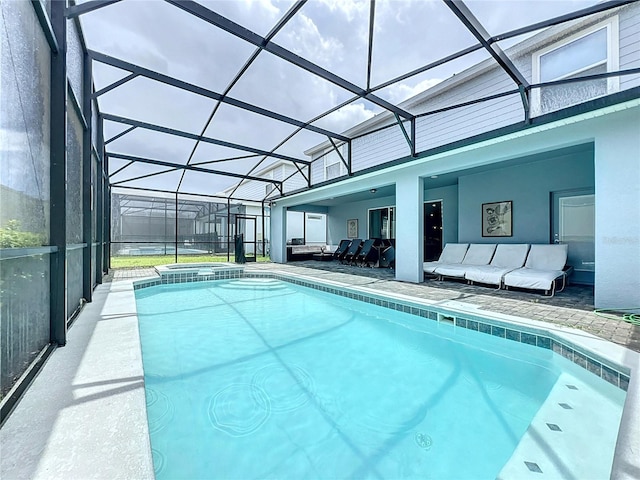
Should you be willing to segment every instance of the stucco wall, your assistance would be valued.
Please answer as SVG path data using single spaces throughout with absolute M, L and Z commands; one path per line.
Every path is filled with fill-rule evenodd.
M 637 109 L 611 120 L 596 138 L 595 145 L 596 201 L 596 276 L 595 305 L 599 308 L 637 308 L 640 313 L 640 114 Z
M 585 150 L 571 155 L 557 156 L 552 152 L 539 156 L 547 159 L 526 164 L 459 178 L 459 240 L 463 242 L 486 243 L 550 243 L 550 192 L 594 186 L 593 147 L 589 145 Z M 513 237 L 483 238 L 481 232 L 481 207 L 482 203 L 505 201 L 513 201 Z
M 395 197 L 391 196 L 372 199 L 371 201 L 365 201 L 349 203 L 335 207 L 328 208 L 328 233 L 327 242 L 336 245 L 342 240 L 346 238 L 346 223 L 348 219 L 358 219 L 358 234 L 359 238 L 364 239 L 368 238 L 368 209 L 395 205 Z

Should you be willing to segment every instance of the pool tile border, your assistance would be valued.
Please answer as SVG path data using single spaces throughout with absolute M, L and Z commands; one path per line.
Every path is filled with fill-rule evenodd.
M 248 278 L 271 278 L 374 305 L 436 321 L 453 325 L 455 327 L 490 335 L 552 351 L 622 390 L 627 391 L 631 373 L 624 368 L 605 361 L 594 354 L 579 347 L 564 339 L 561 340 L 551 333 L 533 328 L 527 328 L 496 320 L 487 321 L 486 319 L 472 315 L 459 315 L 444 308 L 432 307 L 412 303 L 408 300 L 394 299 L 351 289 L 343 286 L 338 287 L 292 276 L 273 272 L 248 272 L 237 266 L 206 274 L 190 272 L 163 273 L 161 277 L 134 281 L 132 287 L 136 290 L 159 285 L 229 279 Z

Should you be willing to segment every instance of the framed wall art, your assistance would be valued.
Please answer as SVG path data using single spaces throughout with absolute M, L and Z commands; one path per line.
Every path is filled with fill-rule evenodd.
M 358 219 L 351 219 L 347 220 L 347 238 L 357 238 L 358 234 Z
M 482 204 L 482 237 L 510 237 L 513 235 L 512 226 L 512 201 L 501 201 L 503 202 L 486 203 Z

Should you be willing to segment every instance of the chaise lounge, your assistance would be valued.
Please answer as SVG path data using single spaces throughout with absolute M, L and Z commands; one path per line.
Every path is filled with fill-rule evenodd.
M 465 278 L 471 283 L 475 282 L 484 284 L 495 285 L 499 288 L 501 288 L 504 275 L 523 266 L 524 265 L 530 248 L 530 244 L 499 244 L 489 265 L 481 266 L 469 266 L 465 273 Z
M 544 290 L 546 292 L 551 292 L 552 297 L 556 292 L 556 280 L 562 279 L 562 286 L 558 292 L 562 291 L 565 287 L 570 270 L 565 268 L 568 252 L 568 244 L 552 244 L 550 245 L 531 245 L 531 247 L 524 267 L 512 271 L 506 274 L 503 281 L 505 288 L 514 287 L 528 289 Z
M 335 251 L 334 250 L 332 259 L 341 259 L 342 257 L 346 252 L 351 243 L 351 240 L 346 239 L 342 239 L 344 240 L 341 240 L 339 245 Z
M 461 264 L 469 247 L 468 243 L 459 244 L 451 243 L 447 243 L 444 248 L 438 260 L 437 261 L 425 262 L 423 264 L 423 271 L 427 274 L 435 274 L 435 269 L 441 266 L 448 265 Z
M 365 240 L 359 252 L 353 260 L 352 264 L 358 264 L 361 266 L 369 266 L 369 264 L 373 262 L 377 262 L 378 258 L 378 250 L 374 248 L 376 241 L 375 239 L 369 239 Z
M 496 244 L 470 244 L 462 262 L 459 264 L 445 265 L 437 266 L 434 272 L 440 280 L 444 277 L 460 278 L 464 278 L 466 272 L 471 266 L 488 265 L 492 259 L 493 256 L 496 249 Z
M 344 255 L 340 259 L 341 263 L 351 263 L 356 257 L 359 252 L 361 247 L 362 240 L 358 238 L 352 241 Z

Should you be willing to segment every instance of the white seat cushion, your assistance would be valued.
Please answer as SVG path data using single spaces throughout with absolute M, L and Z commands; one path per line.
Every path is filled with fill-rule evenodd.
M 501 285 L 503 276 L 508 273 L 514 270 L 517 267 L 502 267 L 492 266 L 468 266 L 465 274 L 465 278 L 473 282 L 494 285 Z
M 436 268 L 443 265 L 458 264 L 462 262 L 469 246 L 469 244 L 459 244 L 447 243 L 444 248 L 438 260 L 430 262 L 423 262 L 423 269 L 425 273 L 434 273 Z
M 497 285 L 501 285 L 503 276 L 507 273 L 523 266 L 530 246 L 529 244 L 500 244 L 497 247 L 491 263 L 485 266 L 470 266 L 465 273 L 465 279 L 475 282 Z
M 562 270 L 566 264 L 568 251 L 568 244 L 535 245 L 534 243 L 531 247 L 524 267 L 539 270 Z
M 445 265 L 439 266 L 435 269 L 434 273 L 438 275 L 449 277 L 454 277 L 463 278 L 467 269 L 469 268 L 469 266 L 460 264 L 462 265 Z
M 565 275 L 565 272 L 561 270 L 544 270 L 525 268 L 521 268 L 508 273 L 504 277 L 504 284 L 508 286 L 531 289 L 546 290 L 544 291 L 551 290 L 554 280 Z
M 441 276 L 462 278 L 470 265 L 487 265 L 491 260 L 496 248 L 496 244 L 471 244 L 461 264 L 444 264 L 436 267 L 433 273 Z
M 496 244 L 470 244 L 469 248 L 462 262 L 463 265 L 488 265 L 491 261 L 493 256 L 496 249 Z

